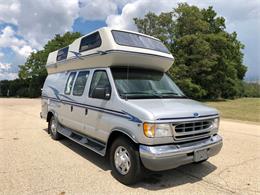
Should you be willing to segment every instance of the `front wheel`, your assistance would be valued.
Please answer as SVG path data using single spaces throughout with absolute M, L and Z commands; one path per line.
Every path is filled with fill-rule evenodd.
M 112 175 L 120 182 L 126 185 L 130 185 L 135 183 L 141 179 L 142 174 L 142 163 L 141 165 L 138 149 L 136 145 L 135 145 L 129 140 L 123 137 L 119 137 L 121 138 L 116 139 L 112 144 L 109 157 L 112 170 Z
M 52 139 L 57 140 L 61 139 L 62 137 L 62 136 L 58 131 L 58 130 L 60 127 L 60 125 L 57 119 L 55 118 L 57 117 L 52 116 L 49 122 L 48 126 L 48 130 L 50 133 Z

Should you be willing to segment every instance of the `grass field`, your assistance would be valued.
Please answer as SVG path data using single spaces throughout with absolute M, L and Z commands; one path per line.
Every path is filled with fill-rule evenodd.
M 220 111 L 221 117 L 229 119 L 234 119 L 239 120 L 256 122 L 260 122 L 260 98 L 242 98 L 240 99 L 232 100 L 216 101 L 210 102 L 206 102 L 208 105 L 216 108 Z

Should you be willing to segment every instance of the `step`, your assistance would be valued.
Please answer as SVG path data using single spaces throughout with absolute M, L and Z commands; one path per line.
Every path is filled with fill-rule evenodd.
M 59 133 L 77 143 L 99 154 L 102 156 L 105 156 L 106 146 L 104 143 L 100 142 L 99 141 L 82 134 L 66 127 L 63 127 L 62 125 L 58 131 Z

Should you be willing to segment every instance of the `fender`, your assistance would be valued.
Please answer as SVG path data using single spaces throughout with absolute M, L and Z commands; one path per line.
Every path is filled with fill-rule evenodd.
M 46 121 L 48 122 L 48 117 L 49 113 L 53 113 L 52 114 L 55 118 L 59 120 L 58 116 L 57 111 L 56 113 L 53 109 L 49 109 L 51 110 L 48 110 L 47 117 Z M 60 122 L 61 121 L 59 121 L 59 122 Z
M 113 128 L 108 137 L 107 144 L 110 137 L 113 132 L 119 132 L 125 135 L 130 138 L 133 142 L 138 144 L 139 143 L 136 137 L 130 130 L 122 128 Z

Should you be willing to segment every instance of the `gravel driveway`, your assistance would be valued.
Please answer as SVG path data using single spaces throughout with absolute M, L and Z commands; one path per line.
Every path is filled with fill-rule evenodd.
M 154 194 L 254 194 L 260 194 L 260 125 L 254 124 L 222 120 L 220 134 L 224 139 L 224 145 L 219 155 L 212 157 L 209 161 L 199 165 L 192 164 L 168 171 L 151 173 L 141 182 L 131 187 L 124 186 L 112 177 L 108 162 L 103 158 L 79 145 L 67 139 L 60 141 L 55 141 L 50 138 L 46 131 L 47 123 L 39 117 L 40 108 L 41 106 L 40 99 L 0 99 L 0 194 L 91 194 L 95 193 L 102 194 L 145 194 L 149 193 Z

